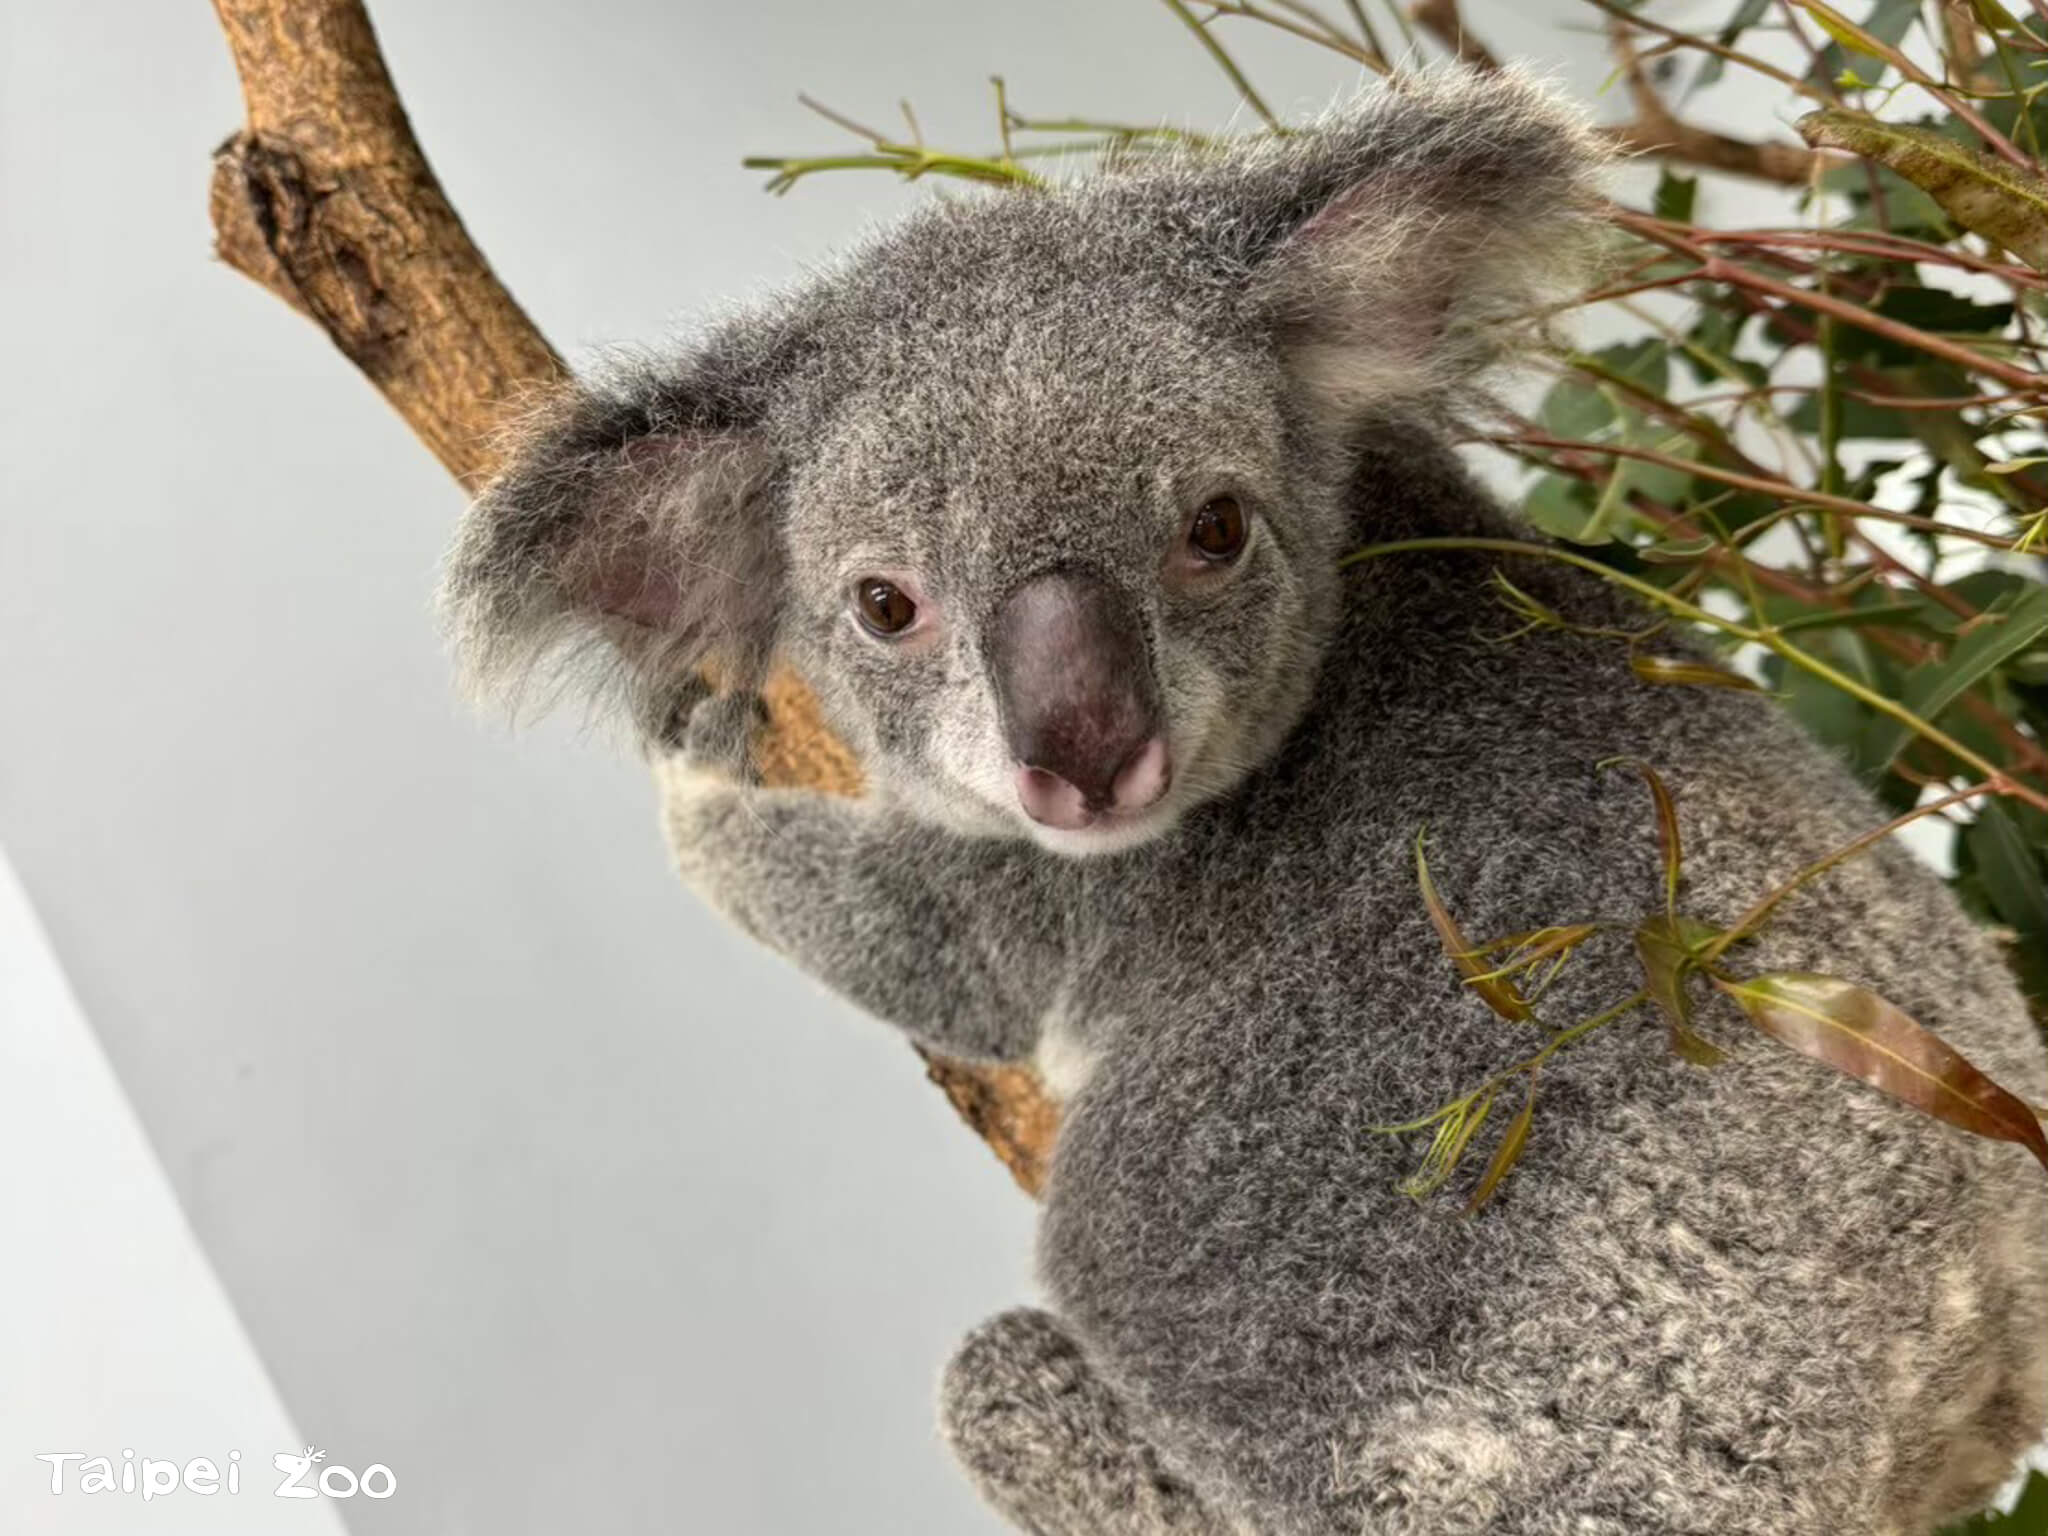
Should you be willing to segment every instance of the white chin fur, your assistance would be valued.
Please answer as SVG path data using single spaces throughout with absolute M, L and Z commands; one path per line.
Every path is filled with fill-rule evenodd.
M 1053 853 L 1072 858 L 1090 858 L 1124 851 L 1154 839 L 1169 829 L 1178 818 L 1179 807 L 1170 793 L 1166 798 L 1136 815 L 1104 819 L 1083 829 L 1063 829 L 1032 822 L 1019 811 L 1018 821 L 1033 842 Z

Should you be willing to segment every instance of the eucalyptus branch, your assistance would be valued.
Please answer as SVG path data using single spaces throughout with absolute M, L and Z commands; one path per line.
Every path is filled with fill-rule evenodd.
M 1242 98 L 1262 120 L 1270 131 L 1281 132 L 1282 125 L 1232 57 L 1203 22 L 1195 17 L 1183 0 L 1163 0 L 1164 4 L 1193 34 L 1232 83 Z M 1220 12 L 1225 8 L 1215 7 Z
M 1752 905 L 1734 924 L 1704 946 L 1699 955 L 1703 964 L 1711 964 L 1730 948 L 1757 933 L 1779 905 L 1811 882 L 1911 823 L 1963 803 L 1988 796 L 2014 793 L 2014 786 L 2007 782 L 1987 782 L 1970 786 L 1925 803 L 1856 838 L 1794 874 Z
M 1972 692 L 1959 700 L 1959 707 L 1996 738 L 2012 756 L 2012 770 L 2048 777 L 2048 748 L 2022 732 L 1986 700 Z M 1787 572 L 1751 562 L 1745 578 L 1810 607 L 1831 611 L 1846 618 L 1852 611 L 1847 593 L 1823 591 Z M 1909 668 L 1930 659 L 1929 646 L 1887 628 L 1872 628 L 1863 632 L 1865 640 Z M 1638 499 L 1636 509 L 1668 538 L 1696 542 L 1706 540 L 1705 532 L 1679 512 Z M 1740 550 L 1708 540 L 1700 561 L 1728 573 L 1747 562 Z M 1812 625 L 1789 621 L 1776 626 L 1782 635 Z
M 1929 75 L 1904 52 L 1867 31 L 1821 0 L 1790 0 L 1820 21 L 1834 36 L 1855 38 L 1854 47 L 1886 62 L 1974 130 L 1996 154 L 2022 169 L 2031 168 L 2034 163 L 1960 96 Z M 1593 0 L 1604 7 L 1608 0 Z
M 1777 142 L 1752 142 L 1687 123 L 1674 114 L 1652 88 L 1635 96 L 1637 115 L 1629 122 L 1603 129 L 1604 135 L 1628 152 L 1647 154 L 1714 171 L 1791 185 L 1805 184 L 1818 160 L 1813 151 L 1802 146 Z M 1407 15 L 1458 60 L 1484 72 L 1500 69 L 1500 61 L 1467 27 L 1458 0 L 1417 0 Z
M 1045 181 L 1021 165 L 1008 139 L 1012 123 L 1000 77 L 995 80 L 998 114 L 1004 142 L 1000 154 L 979 156 L 929 149 L 907 101 L 901 104 L 913 136 L 910 142 L 897 141 L 808 96 L 799 94 L 799 101 L 811 111 L 870 144 L 871 152 L 806 156 L 750 156 L 742 159 L 743 168 L 772 172 L 766 189 L 780 196 L 807 175 L 840 170 L 888 170 L 911 182 L 933 174 L 966 180 L 1029 189 L 1043 189 Z
M 1392 67 L 1383 54 L 1370 42 L 1370 25 L 1364 22 L 1363 11 L 1354 7 L 1354 16 L 1361 26 L 1363 47 L 1352 41 L 1332 19 L 1305 0 L 1271 0 L 1274 6 L 1295 16 L 1315 30 L 1307 39 L 1354 59 L 1381 74 L 1392 73 Z
M 1353 20 L 1361 40 L 1375 56 L 1384 60 L 1388 54 L 1367 14 L 1361 0 L 1345 0 L 1346 7 Z M 1399 20 L 1398 0 L 1396 0 L 1395 15 Z
M 1720 257 L 1688 231 L 1653 217 L 1617 208 L 1611 216 L 1615 224 L 1700 262 L 1709 278 L 1844 320 L 1866 331 L 2003 382 L 2022 393 L 2040 395 L 2047 387 L 2039 375 L 1935 334 L 1825 294 L 1788 285 Z
M 1632 23 L 1610 17 L 1610 45 L 1635 111 L 1635 119 L 1614 134 L 1629 149 L 1666 156 L 1710 169 L 1751 175 L 1795 185 L 1807 182 L 1818 160 L 1813 151 L 1802 146 L 1770 143 L 1752 144 L 1682 122 L 1671 110 L 1649 77 L 1634 46 Z
M 1844 496 L 1808 489 L 1783 481 L 1745 473 L 1628 444 L 1558 438 L 1538 433 L 1499 434 L 1483 440 L 1499 445 L 1513 444 L 1544 449 L 1586 452 L 1643 462 L 1786 500 L 1799 510 L 1821 509 L 1897 525 L 1945 537 L 1953 537 L 2001 551 L 2012 551 L 2015 541 L 1931 518 L 1882 508 Z
M 1285 16 L 1273 14 L 1246 0 L 1202 0 L 1212 19 L 1227 16 L 1256 21 L 1336 53 L 1381 74 L 1392 74 L 1392 66 L 1383 58 L 1354 43 L 1334 29 L 1312 28 Z
M 1487 72 L 1497 71 L 1500 65 L 1495 55 L 1468 30 L 1457 0 L 1416 0 L 1407 13 L 1414 23 L 1462 62 Z
M 1790 642 L 1774 626 L 1744 624 L 1683 599 L 1668 590 L 1573 551 L 1519 540 L 1477 537 L 1424 537 L 1370 545 L 1343 558 L 1342 567 L 1403 553 L 1433 551 L 1492 552 L 1571 565 L 1632 592 L 1690 622 L 1722 632 L 1742 642 L 1760 645 L 1888 718 L 1963 763 L 2008 794 L 2048 812 L 2048 794 L 2011 778 L 2005 771 L 1917 714 Z
M 1796 94 L 1824 105 L 1832 103 L 1833 96 L 1765 60 L 1732 47 L 1655 21 L 1614 0 L 1585 0 L 1598 10 L 1633 27 L 1665 38 L 1675 46 L 1705 52 L 1779 82 Z
M 1937 245 L 1887 233 L 1774 229 L 1694 230 L 1692 238 L 1705 247 L 1725 244 L 1764 248 L 1805 248 L 1826 252 L 1945 266 L 1992 276 L 2015 285 L 2048 290 L 2048 276 L 2024 266 L 1994 261 L 1954 247 Z

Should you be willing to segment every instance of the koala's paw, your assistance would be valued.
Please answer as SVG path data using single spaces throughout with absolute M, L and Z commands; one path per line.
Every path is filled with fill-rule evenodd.
M 703 682 L 694 682 L 671 699 L 654 734 L 658 747 L 671 756 L 667 766 L 684 774 L 743 785 L 759 783 L 759 773 L 752 749 L 754 733 L 766 723 L 765 706 L 754 692 L 716 693 Z

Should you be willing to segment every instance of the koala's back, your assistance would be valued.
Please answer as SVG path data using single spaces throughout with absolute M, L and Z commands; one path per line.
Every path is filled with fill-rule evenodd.
M 1177 1469 L 1215 1506 L 1264 1531 L 1638 1531 L 1657 1509 L 1704 1533 L 1919 1531 L 1988 1490 L 2048 1420 L 2048 1204 L 2027 1154 L 1940 1126 L 1761 1037 L 1723 1001 L 1702 999 L 1701 1026 L 1731 1057 L 1711 1072 L 1676 1060 L 1647 1010 L 1595 1034 L 1545 1066 L 1527 1154 L 1494 1203 L 1469 1222 L 1449 1194 L 1420 1204 L 1396 1191 L 1422 1143 L 1375 1133 L 1457 1097 L 1542 1043 L 1535 1027 L 1496 1019 L 1456 978 L 1417 894 L 1412 846 L 1423 826 L 1443 897 L 1475 939 L 1580 919 L 1647 916 L 1661 901 L 1655 825 L 1641 780 L 1599 762 L 1620 754 L 1653 764 L 1676 792 L 1687 848 L 1684 911 L 1724 924 L 1783 877 L 1883 820 L 1875 804 L 1765 700 L 1635 684 L 1611 648 L 1563 636 L 1486 647 L 1482 562 L 1427 555 L 1364 573 L 1311 715 L 1286 753 L 1229 802 L 1199 813 L 1172 847 L 1106 868 L 1089 882 L 1103 947 L 1077 968 L 1072 1008 L 1098 1021 L 1100 1062 L 1069 1110 L 1049 1199 L 1042 1260 L 1056 1299 Z M 1875 988 L 2027 1097 L 2048 1097 L 2039 1038 L 1997 956 L 1934 878 L 1893 847 L 1839 869 L 1734 957 L 1742 970 L 1820 970 Z M 1544 1003 L 1554 1026 L 1592 1015 L 1643 984 L 1624 935 L 1588 945 Z M 1366 516 L 1399 533 L 1402 493 L 1459 497 L 1475 531 L 1493 516 L 1455 476 L 1380 461 Z M 1602 591 L 1536 568 L 1516 578 L 1583 612 L 1610 606 Z M 1494 1108 L 1493 1134 L 1520 1108 L 1519 1083 Z

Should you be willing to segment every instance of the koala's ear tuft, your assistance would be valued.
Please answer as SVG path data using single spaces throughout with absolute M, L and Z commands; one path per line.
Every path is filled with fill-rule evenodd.
M 771 456 L 751 413 L 679 380 L 641 371 L 568 386 L 516 428 L 506 467 L 469 508 L 460 526 L 443 581 L 442 607 L 473 691 L 519 703 L 541 688 L 544 703 L 570 690 L 626 706 L 641 729 L 652 730 L 676 690 L 709 664 L 727 687 L 752 687 L 764 675 L 781 617 L 785 565 Z
M 1277 335 L 1289 365 L 1320 409 L 1346 418 L 1390 400 L 1439 407 L 1476 372 L 1540 332 L 1544 311 L 1588 280 L 1602 249 L 1596 180 L 1608 157 L 1581 111 L 1517 70 L 1483 74 L 1448 66 L 1398 78 L 1363 102 L 1337 110 L 1299 135 L 1259 143 L 1237 168 L 1252 204 L 1236 238 L 1256 314 Z

